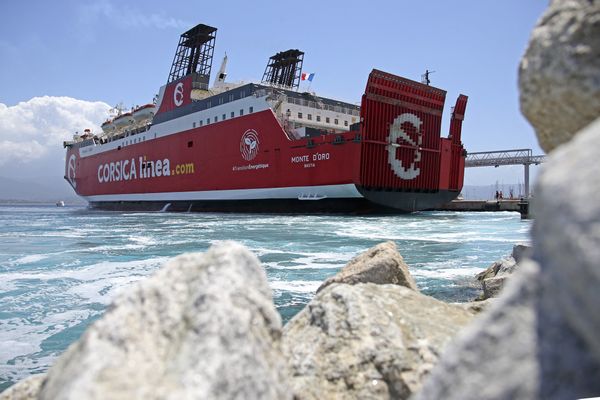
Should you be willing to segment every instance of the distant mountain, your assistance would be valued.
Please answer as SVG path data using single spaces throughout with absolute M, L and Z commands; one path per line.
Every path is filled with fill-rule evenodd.
M 0 176 L 0 201 L 5 202 L 9 201 L 22 202 L 54 202 L 62 200 L 69 204 L 85 204 L 85 201 L 75 195 L 74 191 L 62 177 L 42 177 L 26 179 L 13 179 Z

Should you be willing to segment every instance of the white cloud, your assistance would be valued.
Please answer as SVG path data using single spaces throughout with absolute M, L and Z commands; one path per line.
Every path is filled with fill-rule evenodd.
M 95 2 L 89 5 L 82 6 L 81 11 L 83 22 L 86 25 L 100 17 L 104 18 L 114 24 L 122 28 L 148 28 L 167 29 L 171 28 L 186 29 L 191 26 L 188 22 L 164 15 L 163 13 L 157 13 L 147 14 L 138 9 L 132 9 L 121 4 L 115 6 L 109 1 L 105 0 Z
M 100 125 L 107 116 L 110 106 L 102 102 L 92 102 L 66 97 L 53 97 L 46 96 L 34 98 L 10 107 L 0 103 L 0 166 L 11 164 L 31 164 L 43 158 L 49 158 L 61 164 L 64 156 L 63 141 L 72 139 L 73 134 L 88 128 L 95 132 L 101 132 Z

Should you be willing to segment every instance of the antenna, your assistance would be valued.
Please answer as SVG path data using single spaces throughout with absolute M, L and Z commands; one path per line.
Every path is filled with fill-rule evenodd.
M 430 71 L 426 69 L 425 73 L 421 75 L 421 83 L 425 84 L 429 86 L 431 82 L 429 78 L 430 74 L 431 74 L 437 71 Z

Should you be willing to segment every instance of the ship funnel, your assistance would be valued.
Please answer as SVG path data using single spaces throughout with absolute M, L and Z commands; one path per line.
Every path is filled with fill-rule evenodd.
M 304 53 L 297 49 L 291 49 L 286 51 L 280 52 L 271 57 L 270 57 L 261 82 L 264 83 L 291 88 L 299 88 Z
M 194 89 L 208 90 L 212 61 L 217 29 L 203 24 L 199 24 L 181 35 L 171 68 L 167 84 L 189 75 L 194 75 L 193 82 Z

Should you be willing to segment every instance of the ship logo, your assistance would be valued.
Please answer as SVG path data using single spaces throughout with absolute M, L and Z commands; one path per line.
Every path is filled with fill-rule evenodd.
M 257 132 L 251 129 L 245 132 L 242 136 L 240 143 L 240 151 L 242 156 L 246 161 L 250 161 L 254 159 L 258 153 L 259 149 L 259 140 Z
M 422 122 L 419 117 L 411 113 L 405 113 L 396 117 L 394 121 L 390 126 L 390 133 L 387 139 L 388 162 L 395 175 L 402 179 L 409 180 L 415 179 L 421 172 L 418 164 L 421 160 L 422 150 L 421 151 L 422 139 L 422 135 L 421 128 Z M 404 148 L 409 147 L 414 149 L 414 157 L 406 167 L 403 160 L 398 160 L 396 156 L 397 149 L 401 144 Z M 412 125 L 416 131 L 416 139 L 410 136 L 405 129 L 407 123 Z M 405 143 L 397 143 L 400 139 Z
M 177 107 L 181 106 L 183 104 L 184 96 L 183 90 L 184 88 L 183 82 L 180 82 L 175 86 L 174 91 L 173 98 L 174 102 Z
M 69 159 L 67 170 L 67 179 L 73 188 L 76 188 L 76 180 L 75 182 L 76 174 L 76 155 L 72 154 Z

